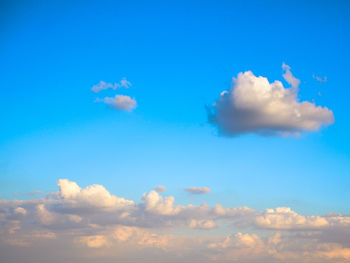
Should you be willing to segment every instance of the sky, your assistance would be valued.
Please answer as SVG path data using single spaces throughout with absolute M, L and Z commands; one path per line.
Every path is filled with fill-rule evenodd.
M 350 4 L 346 1 L 83 1 L 45 1 L 0 1 L 0 72 L 1 82 L 0 111 L 0 257 L 6 262 L 76 262 L 171 262 L 306 262 L 350 262 L 350 158 L 348 88 L 348 62 L 350 58 Z

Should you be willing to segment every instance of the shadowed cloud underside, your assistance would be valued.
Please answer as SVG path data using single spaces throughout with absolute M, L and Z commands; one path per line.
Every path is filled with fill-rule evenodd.
M 238 74 L 238 77 L 233 79 L 231 90 L 220 93 L 220 98 L 210 107 L 208 107 L 208 118 L 210 122 L 216 126 L 221 134 L 228 136 L 234 136 L 247 133 L 254 133 L 262 135 L 282 136 L 297 135 L 304 131 L 318 131 L 320 127 L 329 125 L 334 122 L 334 117 L 332 111 L 325 107 L 317 106 L 312 102 L 304 101 L 299 103 L 298 96 L 298 88 L 300 81 L 293 76 L 288 65 L 283 64 L 283 69 L 287 71 L 283 76 L 287 82 L 291 84 L 293 88 L 284 88 L 283 84 L 279 81 L 269 82 L 267 78 L 261 76 L 257 77 L 250 71 Z

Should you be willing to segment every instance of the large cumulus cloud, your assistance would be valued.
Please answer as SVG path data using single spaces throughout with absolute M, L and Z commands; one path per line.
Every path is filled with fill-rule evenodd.
M 325 107 L 317 106 L 312 102 L 304 101 L 300 102 L 298 98 L 298 88 L 300 81 L 293 76 L 288 65 L 283 64 L 283 69 L 286 71 L 283 76 L 292 87 L 286 89 L 280 81 L 269 82 L 267 78 L 260 76 L 256 76 L 250 71 L 243 72 L 238 74 L 237 78 L 233 78 L 231 89 L 221 93 L 219 98 L 208 111 L 208 117 L 210 122 L 215 125 L 222 134 L 229 136 L 234 136 L 246 133 L 256 133 L 262 135 L 274 135 L 278 136 L 297 135 L 303 131 L 315 131 L 319 130 L 321 126 L 330 124 L 334 122 L 334 117 L 332 111 Z

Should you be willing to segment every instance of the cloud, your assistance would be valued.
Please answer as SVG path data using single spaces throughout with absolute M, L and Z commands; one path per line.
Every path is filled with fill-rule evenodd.
M 184 190 L 192 194 L 206 194 L 210 193 L 211 190 L 207 187 L 187 187 L 189 188 L 185 188 Z
M 165 198 L 159 195 L 159 193 L 153 190 L 149 193 L 143 195 L 142 199 L 144 200 L 145 204 L 145 211 L 153 213 L 163 215 L 172 215 L 176 214 L 181 210 L 181 206 L 174 206 L 174 201 L 175 201 L 174 197 L 170 196 Z
M 81 188 L 74 182 L 70 181 L 66 179 L 59 179 L 58 182 L 59 190 L 59 194 L 60 198 L 64 201 L 63 206 L 70 209 L 89 209 L 93 208 L 103 210 L 117 210 L 132 206 L 134 205 L 134 202 L 129 200 L 112 195 L 101 185 L 94 184 L 85 188 Z
M 298 135 L 304 131 L 317 131 L 322 126 L 331 125 L 334 121 L 334 117 L 332 111 L 324 107 L 317 106 L 313 103 L 307 101 L 299 102 L 297 95 L 299 82 L 292 75 L 288 66 L 284 64 L 285 72 L 284 77 L 294 88 L 284 88 L 281 82 L 277 81 L 270 83 L 266 78 L 261 76 L 257 77 L 250 71 L 238 74 L 238 77 L 233 79 L 233 86 L 229 91 L 225 91 L 220 94 L 220 98 L 208 110 L 208 118 L 211 123 L 217 126 L 220 133 L 227 136 L 234 136 L 247 133 L 255 133 L 261 135 L 270 135 L 279 136 Z
M 238 233 L 228 235 L 221 241 L 209 244 L 208 248 L 213 251 L 212 257 L 215 261 L 222 262 L 220 261 L 237 262 L 247 261 L 252 262 L 264 262 L 263 256 L 267 256 L 266 253 L 266 247 L 263 241 L 257 234 L 253 234 L 245 233 L 238 232 Z M 271 262 L 272 258 L 268 260 Z
M 285 72 L 282 76 L 294 89 L 298 89 L 300 82 L 300 80 L 294 77 L 290 69 L 291 69 L 291 67 L 287 65 L 283 62 L 282 67 L 282 68 Z
M 59 250 L 57 262 L 66 261 L 59 255 L 70 253 L 79 257 L 73 262 L 109 262 L 124 261 L 138 254 L 138 259 L 130 262 L 138 262 L 147 252 L 151 259 L 156 256 L 161 262 L 171 258 L 176 262 L 180 261 L 187 262 L 201 261 L 206 263 L 215 262 L 299 262 L 322 263 L 347 262 L 350 256 L 350 216 L 337 213 L 329 213 L 325 215 L 301 215 L 287 207 L 270 208 L 263 211 L 255 210 L 248 207 L 228 207 L 218 204 L 212 207 L 204 203 L 200 205 L 177 205 L 173 196 L 163 196 L 154 190 L 144 194 L 140 203 L 111 194 L 104 186 L 96 184 L 81 188 L 76 182 L 61 178 L 58 182 L 58 191 L 46 198 L 23 200 L 0 200 L 0 252 L 2 256 L 6 254 L 15 257 L 30 250 L 33 255 Z M 211 230 L 205 234 L 198 235 L 198 231 Z M 9 251 L 14 247 L 13 254 Z
M 259 215 L 254 216 L 254 223 L 256 227 L 264 229 L 285 230 L 297 231 L 304 230 L 302 231 L 313 230 L 322 230 L 327 231 L 331 229 L 335 231 L 340 228 L 346 228 L 350 232 L 350 217 L 338 214 L 331 213 L 323 216 L 317 216 L 313 215 L 307 216 L 301 215 L 297 213 L 288 207 L 278 207 L 275 209 L 267 209 Z M 328 233 L 328 238 L 330 238 L 330 234 Z M 339 232 L 337 235 L 339 236 Z
M 160 185 L 155 187 L 154 186 L 154 190 L 158 192 L 164 192 L 168 189 L 164 186 Z
M 98 248 L 106 246 L 110 246 L 110 245 L 106 238 L 102 235 L 95 235 L 91 236 L 84 236 L 79 238 L 78 241 L 80 243 L 87 246 L 87 247 L 92 248 Z
M 94 101 L 97 102 L 102 102 L 106 104 L 111 108 L 118 110 L 130 111 L 134 110 L 137 106 L 136 100 L 131 98 L 131 97 L 124 95 L 115 95 L 115 97 L 106 97 L 103 99 L 98 98 Z
M 84 236 L 76 238 L 76 243 L 79 243 L 87 247 L 92 248 L 112 247 L 118 245 L 118 246 L 125 245 L 132 246 L 135 248 L 157 248 L 163 250 L 167 250 L 172 247 L 177 240 L 174 236 L 170 235 L 160 235 L 141 228 L 135 227 L 117 225 L 111 228 L 103 234 Z
M 311 76 L 317 81 L 320 83 L 324 83 L 328 81 L 327 76 L 322 77 L 324 78 L 318 76 L 314 74 Z
M 27 214 L 27 211 L 25 209 L 21 207 L 18 207 L 14 209 L 14 213 L 16 214 L 25 215 Z
M 243 233 L 240 232 L 228 235 L 220 241 L 208 244 L 208 249 L 212 251 L 211 257 L 214 261 L 219 262 L 290 262 L 346 262 L 350 257 L 350 249 L 334 243 L 320 243 L 315 239 L 307 239 L 290 235 L 284 234 L 281 232 L 276 232 L 268 237 L 262 238 L 256 234 L 252 233 Z
M 103 81 L 101 81 L 97 84 L 92 87 L 91 90 L 96 93 L 97 93 L 103 90 L 111 89 L 116 90 L 116 89 L 124 87 L 125 88 L 129 88 L 132 84 L 125 78 L 124 78 L 118 83 L 107 83 Z
M 316 255 L 322 258 L 323 257 L 327 258 L 331 260 L 350 260 L 350 248 L 344 248 L 341 246 L 337 244 L 334 244 L 331 243 L 327 244 L 323 244 L 319 245 L 319 251 L 317 251 Z M 347 261 L 342 261 L 345 262 Z
M 267 209 L 264 214 L 255 218 L 255 222 L 259 227 L 263 228 L 280 229 L 278 230 L 287 229 L 294 229 L 292 230 L 301 229 L 317 229 L 322 228 L 329 227 L 330 223 L 325 217 L 317 216 L 306 216 L 300 215 L 293 211 L 288 207 L 279 207 L 275 209 Z
M 55 214 L 46 209 L 45 204 L 38 204 L 36 208 L 37 208 L 37 216 L 39 219 L 40 223 L 42 223 L 44 225 L 49 225 L 53 223 L 55 219 Z
M 95 102 L 102 102 L 106 104 L 111 108 L 118 110 L 130 111 L 134 110 L 137 106 L 136 100 L 126 95 L 118 95 L 118 94 L 113 97 L 97 98 L 96 97 Z M 111 89 L 115 90 L 122 87 L 127 88 L 131 87 L 131 83 L 124 78 L 118 83 L 107 83 L 103 81 L 101 81 L 96 85 L 93 86 L 91 90 L 96 93 L 97 93 L 103 90 Z
M 212 220 L 198 220 L 192 219 L 189 224 L 189 227 L 193 229 L 212 229 L 217 227 L 216 223 Z

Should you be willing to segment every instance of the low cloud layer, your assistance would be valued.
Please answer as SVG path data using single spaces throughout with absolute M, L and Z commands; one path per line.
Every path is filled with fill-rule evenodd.
M 45 198 L 26 200 L 0 200 L 0 252 L 5 262 L 20 262 L 20 258 L 26 258 L 26 262 L 47 262 L 50 257 L 54 257 L 55 262 L 99 262 L 140 262 L 144 255 L 159 261 L 176 262 L 193 262 L 199 260 L 203 262 L 320 262 L 346 262 L 350 260 L 350 216 L 332 213 L 324 215 L 300 215 L 288 207 L 269 208 L 264 211 L 255 210 L 247 207 L 238 207 L 226 208 L 219 204 L 211 207 L 204 203 L 198 206 L 190 204 L 184 205 L 176 205 L 174 196 L 163 196 L 153 190 L 144 194 L 140 203 L 114 195 L 101 185 L 93 185 L 83 188 L 76 183 L 62 178 L 58 183 L 58 191 L 50 194 Z
M 234 136 L 247 133 L 254 133 L 262 135 L 270 135 L 279 136 L 298 135 L 304 131 L 318 131 L 323 126 L 331 125 L 334 121 L 334 117 L 332 111 L 325 107 L 317 106 L 312 102 L 304 101 L 300 102 L 298 98 L 298 88 L 301 81 L 294 77 L 289 66 L 283 63 L 284 77 L 287 82 L 293 87 L 286 89 L 280 81 L 269 82 L 267 78 L 261 76 L 257 77 L 250 71 L 243 72 L 238 74 L 237 78 L 233 78 L 231 89 L 220 94 L 220 98 L 208 110 L 208 118 L 211 123 L 217 126 L 220 133 L 227 136 Z

